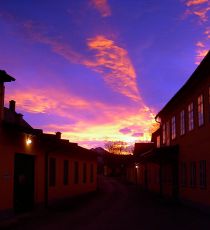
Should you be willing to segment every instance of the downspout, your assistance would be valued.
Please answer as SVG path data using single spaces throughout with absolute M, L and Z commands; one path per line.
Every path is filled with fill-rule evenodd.
M 159 167 L 160 165 L 159 172 L 159 182 L 160 196 L 163 196 L 163 168 L 162 159 L 160 159 Z M 160 124 L 162 124 L 160 123 L 162 122 L 157 120 L 158 116 L 156 116 L 155 119 L 156 122 Z

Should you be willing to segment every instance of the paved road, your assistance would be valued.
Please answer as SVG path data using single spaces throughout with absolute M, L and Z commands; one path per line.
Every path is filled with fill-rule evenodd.
M 133 185 L 124 184 L 117 180 L 110 178 L 101 178 L 99 183 L 100 189 L 96 195 L 87 197 L 73 206 L 69 207 L 67 205 L 62 207 L 57 207 L 48 211 L 38 213 L 26 218 L 20 219 L 17 224 L 10 229 L 17 230 L 49 230 L 99 230 L 121 230 L 126 229 L 131 230 L 135 229 L 144 230 L 183 230 L 201 230 L 210 229 L 210 217 L 196 210 L 166 202 L 155 197 L 138 189 Z

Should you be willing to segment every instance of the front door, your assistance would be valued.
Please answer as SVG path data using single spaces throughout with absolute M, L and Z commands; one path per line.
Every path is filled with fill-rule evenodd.
M 17 212 L 22 212 L 31 210 L 33 208 L 34 200 L 34 156 L 23 154 L 16 154 L 15 156 L 14 169 L 14 210 Z

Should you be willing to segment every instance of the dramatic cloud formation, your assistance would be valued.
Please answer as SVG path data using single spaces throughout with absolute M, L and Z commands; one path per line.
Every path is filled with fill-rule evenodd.
M 197 16 L 200 20 L 202 22 L 206 22 L 208 19 L 208 15 L 207 15 L 210 10 L 210 4 L 209 0 L 187 0 L 185 4 L 190 8 L 185 12 L 188 14 L 193 14 Z
M 189 0 L 187 1 L 186 2 L 187 7 L 188 6 L 199 5 L 205 3 L 209 2 L 207 1 L 209 0 Z
M 41 127 L 34 127 L 44 129 L 44 131 L 49 132 L 61 131 L 63 133 L 63 137 L 69 139 L 74 142 L 85 143 L 95 143 L 97 147 L 98 142 L 102 142 L 105 140 L 121 140 L 130 142 L 139 141 L 146 141 L 150 139 L 151 127 L 154 122 L 154 114 L 144 108 L 139 110 L 135 105 L 134 107 L 126 106 L 115 106 L 97 101 L 88 101 L 84 98 L 73 95 L 63 89 L 40 89 L 32 87 L 34 88 L 26 88 L 23 90 L 15 90 L 8 95 L 6 99 L 7 101 L 14 97 L 17 101 L 17 111 L 30 113 L 34 118 L 35 121 L 38 113 L 48 114 L 48 116 L 57 116 L 58 121 L 61 121 L 62 125 L 55 123 L 50 123 L 46 125 L 41 125 Z M 66 123 L 66 119 L 72 121 Z M 100 111 L 100 116 L 98 116 L 98 111 Z M 129 131 L 127 134 L 125 130 Z
M 96 71 L 102 74 L 106 83 L 115 91 L 120 93 L 130 98 L 135 101 L 138 101 L 140 98 L 138 89 L 136 81 L 136 74 L 133 66 L 130 59 L 129 59 L 127 51 L 121 47 L 115 44 L 115 42 L 103 36 L 97 36 L 88 40 L 88 46 L 91 50 L 95 51 L 95 62 L 86 62 L 86 65 L 92 68 Z
M 134 141 L 149 140 L 151 132 L 150 128 L 154 121 L 154 115 L 151 111 L 145 104 L 140 96 L 136 80 L 136 74 L 134 68 L 126 50 L 118 45 L 113 41 L 103 36 L 97 36 L 87 40 L 87 46 L 90 51 L 90 56 L 85 56 L 75 51 L 70 45 L 63 42 L 56 38 L 47 36 L 44 32 L 45 28 L 32 21 L 26 21 L 21 23 L 23 31 L 23 35 L 28 39 L 48 46 L 52 52 L 57 54 L 72 63 L 79 64 L 87 67 L 94 71 L 98 72 L 103 78 L 106 83 L 111 89 L 120 94 L 127 97 L 134 102 L 133 108 L 129 105 L 119 106 L 102 103 L 99 101 L 87 101 L 87 99 L 74 95 L 64 89 L 55 89 L 47 87 L 39 88 L 31 88 L 15 90 L 9 95 L 17 101 L 17 105 L 23 113 L 27 112 L 31 114 L 40 113 L 58 116 L 61 122 L 63 118 L 71 120 L 71 125 L 67 124 L 59 125 L 54 123 L 39 127 L 49 132 L 53 132 L 59 130 L 63 132 L 63 137 L 68 138 L 73 141 L 85 143 L 92 142 L 101 142 L 107 139 L 112 140 Z M 129 127 L 130 133 L 122 132 Z M 97 115 L 100 110 L 100 116 Z
M 140 97 L 136 80 L 136 75 L 135 70 L 130 59 L 126 50 L 118 45 L 113 41 L 109 39 L 104 36 L 97 36 L 93 38 L 88 39 L 87 45 L 90 50 L 95 52 L 94 58 L 85 56 L 73 50 L 71 46 L 60 41 L 54 38 L 51 38 L 45 35 L 37 29 L 37 24 L 31 21 L 23 22 L 23 25 L 26 35 L 31 39 L 37 42 L 48 45 L 53 52 L 61 56 L 67 60 L 73 63 L 84 65 L 89 68 L 99 73 L 103 77 L 105 82 L 115 91 L 135 101 L 139 101 Z
M 195 64 L 197 64 L 198 65 L 208 52 L 210 43 L 210 37 L 209 35 L 210 31 L 208 26 L 210 25 L 208 23 L 209 19 L 210 5 L 210 1 L 208 0 L 189 0 L 185 3 L 188 8 L 188 9 L 186 12 L 186 14 L 190 15 L 189 14 L 197 16 L 199 20 L 200 24 L 204 29 L 204 38 L 196 43 L 196 59 Z
M 196 60 L 195 64 L 199 65 L 199 64 L 206 55 L 208 52 L 208 48 L 207 50 L 206 45 L 201 42 L 197 42 L 196 45 L 197 48 L 196 51 L 197 56 L 196 54 Z
M 108 0 L 90 0 L 92 5 L 99 11 L 102 17 L 106 17 L 111 16 L 111 9 L 108 3 Z

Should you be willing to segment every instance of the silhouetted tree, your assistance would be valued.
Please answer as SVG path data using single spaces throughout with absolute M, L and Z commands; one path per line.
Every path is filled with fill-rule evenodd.
M 112 154 L 116 154 L 120 155 L 125 154 L 132 154 L 133 152 L 134 146 L 122 141 L 109 141 L 105 142 L 104 146 L 107 151 Z

